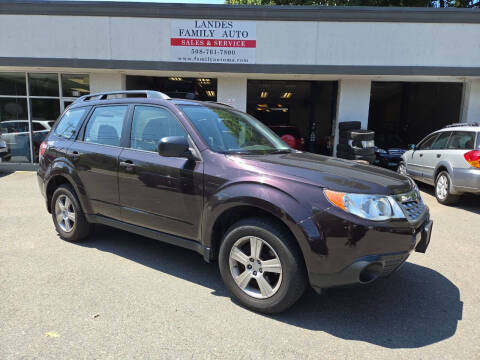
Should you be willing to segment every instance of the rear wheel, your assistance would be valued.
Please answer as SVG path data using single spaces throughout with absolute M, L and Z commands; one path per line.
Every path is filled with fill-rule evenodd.
M 294 304 L 302 295 L 306 288 L 306 274 L 303 259 L 297 245 L 288 232 L 274 222 L 264 219 L 252 219 L 241 220 L 233 225 L 226 233 L 221 244 L 219 256 L 219 266 L 222 277 L 227 287 L 235 298 L 245 306 L 253 310 L 266 313 L 277 313 L 285 310 Z
M 88 223 L 84 215 L 78 200 L 71 185 L 63 184 L 56 189 L 52 197 L 52 201 L 51 205 L 53 221 L 57 231 L 62 239 L 73 242 L 81 240 L 85 238 L 91 234 L 93 230 L 93 224 Z
M 451 181 L 449 174 L 445 171 L 441 171 L 438 175 L 436 179 L 435 186 L 435 195 L 438 202 L 445 205 L 452 204 L 458 201 L 459 195 L 452 195 L 450 191 Z

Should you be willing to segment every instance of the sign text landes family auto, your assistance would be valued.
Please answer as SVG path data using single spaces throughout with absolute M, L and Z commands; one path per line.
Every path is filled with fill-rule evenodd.
M 218 20 L 198 19 L 171 20 L 171 37 L 170 41 L 171 49 L 171 61 L 181 62 L 218 63 L 243 64 L 250 64 L 255 63 L 256 39 L 256 23 L 251 21 Z

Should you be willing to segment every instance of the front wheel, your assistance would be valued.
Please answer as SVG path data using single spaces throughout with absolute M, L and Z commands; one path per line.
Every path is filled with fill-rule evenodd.
M 449 174 L 445 171 L 441 171 L 438 175 L 435 182 L 435 195 L 438 202 L 445 205 L 452 204 L 458 200 L 459 196 L 457 195 L 452 195 L 450 191 L 451 182 Z
M 303 295 L 307 284 L 305 267 L 301 253 L 294 239 L 283 227 L 269 220 L 253 218 L 239 221 L 226 232 L 220 247 L 219 258 L 219 267 L 224 282 L 234 297 L 245 306 L 255 311 L 267 313 L 277 313 L 285 310 L 294 304 Z

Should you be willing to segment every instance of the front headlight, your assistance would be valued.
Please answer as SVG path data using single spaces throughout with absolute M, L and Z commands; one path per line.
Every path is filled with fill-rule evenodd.
M 381 148 L 376 147 L 375 150 L 376 153 L 382 154 L 386 154 L 389 153 L 385 150 Z
M 338 207 L 345 211 L 362 218 L 374 221 L 383 221 L 391 219 L 396 219 L 405 218 L 404 214 L 397 202 L 391 196 L 348 193 L 338 192 L 325 189 L 324 193 L 326 197 L 333 205 Z

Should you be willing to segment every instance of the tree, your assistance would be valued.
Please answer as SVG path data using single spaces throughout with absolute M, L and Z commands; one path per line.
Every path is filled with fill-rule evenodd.
M 386 7 L 390 6 L 401 7 L 438 7 L 443 8 L 448 7 L 471 8 L 478 8 L 480 5 L 480 0 L 226 0 L 225 4 L 238 5 L 312 5 L 335 6 L 373 6 Z

